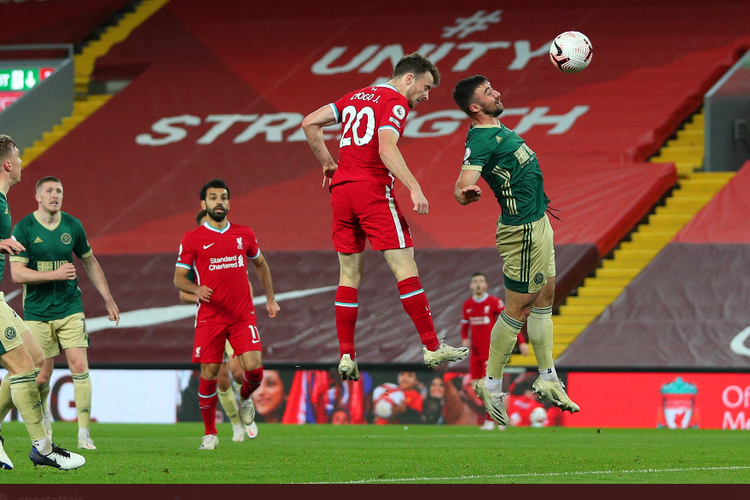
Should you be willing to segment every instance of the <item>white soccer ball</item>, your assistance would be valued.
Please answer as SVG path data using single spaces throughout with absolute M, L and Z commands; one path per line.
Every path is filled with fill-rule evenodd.
M 591 43 L 587 36 L 577 31 L 567 31 L 557 36 L 553 41 L 550 47 L 550 58 L 552 62 L 557 68 L 566 73 L 573 73 L 578 72 L 584 69 L 590 64 L 593 54 L 593 48 Z
M 405 395 L 402 390 L 400 390 L 396 384 L 388 383 L 384 383 L 374 389 L 373 394 L 374 412 L 376 416 L 383 418 L 387 418 L 391 417 L 393 412 L 392 409 L 394 405 L 402 404 L 405 400 Z
M 535 407 L 531 412 L 529 416 L 530 424 L 531 427 L 543 427 L 545 422 L 547 418 L 547 411 L 542 407 Z

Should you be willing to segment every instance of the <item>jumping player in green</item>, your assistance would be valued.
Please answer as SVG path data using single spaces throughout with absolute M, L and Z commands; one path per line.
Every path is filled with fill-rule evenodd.
M 536 155 L 517 134 L 502 124 L 498 118 L 504 110 L 499 94 L 484 76 L 478 75 L 458 81 L 453 91 L 454 102 L 473 120 L 467 136 L 462 170 L 455 186 L 454 196 L 461 205 L 479 201 L 482 191 L 476 184 L 481 176 L 488 183 L 502 209 L 497 225 L 496 244 L 504 263 L 503 270 L 506 293 L 506 307 L 493 327 L 486 377 L 475 384 L 475 390 L 484 403 L 487 411 L 498 425 L 508 425 L 508 417 L 504 405 L 502 387 L 503 372 L 513 350 L 519 332 L 526 321 L 528 336 L 537 360 L 540 376 L 533 384 L 534 392 L 548 399 L 564 411 L 576 412 L 580 409 L 567 395 L 556 373 L 552 356 L 553 336 L 552 308 L 554 296 L 556 271 L 552 229 L 546 211 L 549 200 L 544 193 L 543 178 Z
M 65 352 L 74 383 L 74 393 L 79 427 L 78 447 L 84 449 L 96 449 L 89 431 L 92 391 L 86 350 L 90 345 L 85 323 L 82 300 L 73 259 L 74 253 L 82 262 L 89 278 L 104 299 L 109 319 L 119 325 L 119 310 L 111 294 L 104 274 L 89 245 L 83 226 L 79 220 L 61 211 L 63 196 L 62 182 L 54 177 L 45 177 L 37 182 L 35 197 L 38 203 L 38 209 L 24 218 L 14 227 L 13 237 L 27 249 L 10 258 L 13 281 L 24 285 L 24 318 L 43 350 L 45 361 L 37 380 L 38 384 L 47 388 L 42 396 L 45 408 L 45 426 L 51 435 L 51 417 L 47 400 L 49 389 L 48 382 L 54 367 L 54 359 L 62 348 Z

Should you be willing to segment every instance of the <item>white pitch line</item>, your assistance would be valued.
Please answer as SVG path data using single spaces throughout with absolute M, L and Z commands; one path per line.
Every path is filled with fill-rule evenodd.
M 463 481 L 477 479 L 505 479 L 539 477 L 554 477 L 577 476 L 618 474 L 642 474 L 705 471 L 748 470 L 750 466 L 728 466 L 726 467 L 693 467 L 689 468 L 645 469 L 621 470 L 587 471 L 565 472 L 512 474 L 482 475 L 461 476 L 453 477 L 432 477 L 410 478 L 373 479 L 338 482 L 322 482 L 300 483 L 301 484 L 358 484 L 381 483 L 403 483 L 427 481 Z

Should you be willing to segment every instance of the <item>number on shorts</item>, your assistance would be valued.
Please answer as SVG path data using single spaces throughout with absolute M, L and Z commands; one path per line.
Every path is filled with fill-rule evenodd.
M 257 327 L 253 325 L 249 325 L 250 333 L 251 331 L 252 343 L 254 344 L 260 342 L 260 340 L 259 331 Z
M 340 147 L 351 145 L 353 139 L 355 145 L 360 146 L 364 145 L 370 142 L 374 135 L 375 121 L 374 112 L 372 108 L 368 106 L 364 107 L 357 113 L 355 106 L 346 106 L 342 113 L 342 121 L 345 125 L 340 141 Z M 366 126 L 365 135 L 362 137 L 359 136 L 359 128 L 363 118 L 366 118 Z M 351 137 L 347 136 L 351 131 Z

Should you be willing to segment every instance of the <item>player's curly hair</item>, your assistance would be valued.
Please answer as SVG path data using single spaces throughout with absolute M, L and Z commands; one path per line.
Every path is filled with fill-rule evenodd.
M 469 106 L 474 102 L 473 96 L 477 88 L 484 83 L 488 82 L 487 78 L 481 75 L 474 75 L 460 80 L 455 86 L 452 93 L 453 98 L 459 108 L 465 113 L 470 116 Z
M 439 85 L 441 76 L 438 69 L 435 64 L 425 57 L 416 52 L 402 57 L 394 67 L 393 78 L 396 78 L 404 75 L 408 73 L 412 73 L 417 76 L 420 76 L 428 72 L 432 74 L 434 82 L 433 83 L 433 87 L 437 87 Z
M 226 189 L 227 193 L 227 198 L 230 199 L 230 192 L 229 188 L 223 179 L 215 178 L 209 181 L 201 188 L 200 193 L 200 200 L 205 201 L 206 197 L 207 190 L 210 188 Z
M 6 135 L 0 135 L 0 159 L 6 160 L 9 159 L 12 154 L 17 147 L 15 142 L 10 136 Z

